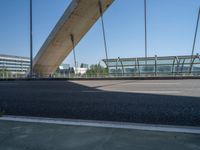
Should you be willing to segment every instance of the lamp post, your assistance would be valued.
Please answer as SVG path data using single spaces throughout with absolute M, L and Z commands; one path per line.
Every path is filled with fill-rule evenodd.
M 199 25 L 200 15 L 200 6 L 199 9 L 197 19 L 195 33 L 193 43 L 192 52 L 191 56 L 193 57 L 196 44 L 196 40 L 198 32 Z
M 33 61 L 32 63 L 33 59 L 33 49 L 32 42 L 33 44 L 32 37 L 32 0 L 30 0 L 30 77 L 32 77 L 33 73 Z
M 146 61 L 145 60 L 147 66 L 147 2 L 148 1 L 144 0 L 144 16 L 145 30 L 145 59 Z

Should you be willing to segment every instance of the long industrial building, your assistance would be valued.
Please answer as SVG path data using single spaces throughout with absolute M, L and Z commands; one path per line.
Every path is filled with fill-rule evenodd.
M 11 55 L 6 55 L 0 54 L 0 70 L 2 70 L 3 72 L 3 70 L 13 74 L 25 74 L 29 68 L 30 66 L 30 58 L 28 57 L 15 56 Z
M 6 75 L 6 74 L 17 75 L 21 75 L 26 76 L 29 70 L 30 66 L 30 58 L 28 57 L 18 56 L 10 55 L 0 54 L 0 77 L 2 77 Z M 57 72 L 63 74 L 65 74 L 69 72 L 74 73 L 74 69 L 72 66 L 71 68 L 69 64 L 61 64 L 54 73 Z M 86 64 L 81 64 L 79 68 L 78 65 L 76 69 L 76 74 L 83 74 L 87 71 L 88 67 L 88 65 Z M 39 78 L 39 75 L 38 76 Z

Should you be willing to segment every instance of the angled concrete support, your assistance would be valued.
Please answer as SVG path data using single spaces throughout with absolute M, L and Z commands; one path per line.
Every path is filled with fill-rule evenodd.
M 52 31 L 34 59 L 33 64 L 33 72 L 40 75 L 44 76 L 48 76 L 52 74 L 63 61 L 69 54 L 72 50 L 73 49 L 73 45 L 70 38 L 70 35 L 74 34 L 74 43 L 76 46 L 83 37 L 89 30 L 91 28 L 101 15 L 99 11 L 99 0 L 72 0 L 71 4 L 69 6 L 60 19 L 55 27 Z M 102 8 L 103 12 L 111 5 L 114 0 L 101 0 Z

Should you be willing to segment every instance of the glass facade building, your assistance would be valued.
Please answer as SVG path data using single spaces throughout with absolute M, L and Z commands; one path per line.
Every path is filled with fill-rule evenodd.
M 115 76 L 157 76 L 178 75 L 200 75 L 200 57 L 198 54 L 194 56 L 188 56 L 190 55 L 184 56 L 178 56 L 160 57 L 154 56 L 156 57 L 148 57 L 147 59 L 143 57 L 141 58 L 128 58 L 106 59 L 103 60 L 109 70 L 109 74 Z
M 28 69 L 29 69 L 30 65 L 30 61 L 29 57 L 14 56 L 8 55 L 0 55 L 0 70 L 8 71 L 9 73 L 16 74 L 25 74 Z

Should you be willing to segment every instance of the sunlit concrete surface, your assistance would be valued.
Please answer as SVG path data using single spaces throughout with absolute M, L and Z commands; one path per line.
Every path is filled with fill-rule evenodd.
M 120 80 L 116 81 L 116 80 L 89 81 L 71 81 L 74 83 L 93 88 L 101 90 L 107 92 L 105 91 L 116 92 L 120 92 L 139 93 L 147 94 L 164 95 L 171 95 L 184 96 L 199 97 L 200 99 L 200 81 L 195 79 L 196 80 Z
M 70 35 L 73 34 L 74 38 L 74 44 L 76 45 L 89 30 L 94 24 L 98 19 L 100 16 L 99 4 L 99 0 L 73 0 L 55 27 L 52 31 L 47 39 L 39 51 L 34 59 L 33 66 L 33 70 L 37 75 L 46 76 L 47 76 L 53 73 L 68 55 L 71 51 L 73 47 L 73 46 Z M 101 0 L 103 13 L 111 4 L 112 4 L 113 0 Z
M 117 80 L 109 81 L 103 80 L 95 81 L 70 81 L 64 80 L 46 81 L 40 80 L 42 81 L 0 81 L 0 108 L 8 115 L 47 117 L 75 119 L 98 120 L 128 122 L 140 123 L 161 124 L 179 125 L 200 126 L 200 80 L 144 80 L 146 81 L 138 80 L 119 81 Z
M 5 150 L 47 150 L 51 149 L 56 150 L 94 150 L 162 150 L 200 150 L 200 134 L 189 134 L 166 132 L 161 132 L 143 131 L 126 129 L 104 128 L 95 127 L 77 126 L 71 126 L 50 124 L 34 123 L 11 122 L 9 121 L 0 121 L 0 149 Z

